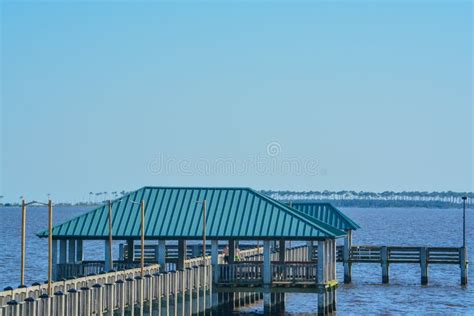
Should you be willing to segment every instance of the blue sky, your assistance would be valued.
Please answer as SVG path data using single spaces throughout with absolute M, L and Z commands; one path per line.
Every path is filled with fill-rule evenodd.
M 30 199 L 44 199 L 49 192 L 56 200 L 76 200 L 86 198 L 89 191 L 131 190 L 146 185 L 248 186 L 258 189 L 332 190 L 473 190 L 472 85 L 472 5 L 470 1 L 409 3 L 402 1 L 379 4 L 372 2 L 201 2 L 157 2 L 43 3 L 3 1 L 1 7 L 1 195 L 14 202 L 21 194 Z

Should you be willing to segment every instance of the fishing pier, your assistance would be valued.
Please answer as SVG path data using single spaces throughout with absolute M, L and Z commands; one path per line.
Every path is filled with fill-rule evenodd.
M 353 264 L 380 264 L 382 271 L 382 283 L 389 283 L 389 265 L 406 263 L 419 264 L 421 268 L 421 284 L 428 284 L 428 267 L 432 264 L 446 264 L 459 265 L 461 269 L 461 284 L 467 284 L 467 248 L 364 246 L 352 246 L 352 231 L 361 228 L 339 210 L 327 203 L 294 203 L 290 205 L 279 202 L 248 188 L 209 188 L 145 187 L 38 234 L 39 238 L 48 238 L 50 247 L 50 265 L 48 282 L 6 289 L 0 293 L 0 315 L 108 315 L 158 312 L 159 315 L 188 315 L 199 314 L 210 308 L 214 310 L 221 305 L 237 306 L 263 300 L 265 314 L 269 314 L 284 303 L 286 292 L 317 293 L 317 310 L 322 316 L 336 311 L 336 291 L 337 287 L 336 262 L 344 265 L 344 283 L 351 283 Z M 85 260 L 84 255 L 84 244 L 92 240 L 104 242 L 104 260 Z M 113 243 L 119 243 L 118 252 L 114 254 Z

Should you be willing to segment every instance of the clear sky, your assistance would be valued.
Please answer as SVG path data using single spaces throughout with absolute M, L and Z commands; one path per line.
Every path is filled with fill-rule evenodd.
M 400 191 L 405 190 L 473 190 L 472 81 L 473 7 L 471 1 L 399 1 L 381 4 L 374 2 L 177 2 L 80 2 L 3 2 L 1 6 L 1 193 L 6 201 L 17 201 L 20 194 L 32 199 L 45 199 L 48 192 L 57 200 L 75 200 L 87 198 L 89 191 L 131 190 L 146 185 L 247 186 L 259 189 Z

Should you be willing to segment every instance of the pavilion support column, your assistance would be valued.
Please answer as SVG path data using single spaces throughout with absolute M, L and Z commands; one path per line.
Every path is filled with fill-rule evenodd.
M 60 240 L 59 245 L 59 263 L 62 264 L 67 262 L 67 240 Z
M 72 239 L 73 240 L 68 240 L 68 262 L 71 263 L 75 263 L 76 261 L 76 240 Z
M 134 257 L 134 252 L 135 254 L 134 247 L 134 240 L 132 239 L 128 239 L 127 242 L 127 261 L 129 262 L 133 262 L 135 258 Z
M 104 261 L 105 259 L 104 266 L 104 271 L 108 272 L 109 271 L 113 268 L 110 265 L 110 256 L 109 249 L 110 243 L 109 239 L 106 239 L 104 242 Z
M 213 274 L 213 281 L 216 285 L 217 284 L 219 280 L 219 276 L 218 255 L 219 255 L 218 250 L 218 240 L 212 240 L 211 243 L 211 262 Z
M 178 243 L 178 253 L 177 270 L 179 270 L 184 269 L 186 257 L 187 248 L 185 240 L 179 240 Z
M 264 290 L 263 294 L 264 306 L 264 315 L 271 315 L 272 311 L 271 310 L 271 294 L 269 290 L 271 285 L 271 247 L 271 241 L 267 240 L 263 240 L 263 280 Z
M 279 261 L 282 263 L 286 262 L 285 261 L 286 248 L 286 244 L 285 240 L 280 240 L 279 243 Z
M 317 284 L 324 284 L 326 281 L 326 252 L 327 244 L 325 240 L 323 241 L 318 241 L 318 247 L 317 278 Z M 324 290 L 322 293 L 318 293 L 318 315 L 326 315 L 327 300 L 327 296 Z
M 343 257 L 344 273 L 344 283 L 348 284 L 351 283 L 352 277 L 352 266 L 351 259 L 352 235 L 352 230 L 348 230 L 347 233 L 346 237 L 344 239 Z
M 159 240 L 158 243 L 158 256 L 157 261 L 160 266 L 160 271 L 164 272 L 165 270 L 166 272 L 166 240 Z
M 307 261 L 312 261 L 313 255 L 313 241 L 307 241 Z
M 263 244 L 264 244 L 263 263 L 263 281 L 264 285 L 270 285 L 271 283 L 271 257 L 270 246 L 270 242 L 269 240 L 265 240 Z
M 58 278 L 58 271 L 57 267 L 58 259 L 58 241 L 55 239 L 53 239 L 52 242 L 52 278 L 53 280 L 57 280 Z
M 59 264 L 63 264 L 67 263 L 67 240 L 59 240 L 59 258 L 58 262 Z M 60 279 L 64 277 L 64 275 L 58 272 L 57 278 Z
M 76 243 L 76 262 L 82 262 L 84 258 L 83 253 L 83 241 L 82 239 L 78 239 Z
M 229 263 L 234 263 L 235 259 L 235 240 L 230 240 L 228 241 L 229 255 Z

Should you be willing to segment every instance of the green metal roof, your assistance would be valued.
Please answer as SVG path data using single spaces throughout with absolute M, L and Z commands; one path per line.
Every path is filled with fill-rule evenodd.
M 134 202 L 145 200 L 145 238 L 150 239 L 202 239 L 202 206 L 198 201 L 206 200 L 207 205 L 206 228 L 207 239 L 226 239 L 230 238 L 241 239 L 320 239 L 342 237 L 345 232 L 278 202 L 249 188 L 213 188 L 183 187 L 145 187 L 128 194 L 112 202 L 112 211 L 113 235 L 115 239 L 140 238 L 140 205 Z M 103 205 L 89 212 L 54 227 L 53 232 L 53 238 L 104 239 L 108 237 L 108 205 Z M 47 238 L 47 231 L 43 231 L 38 236 Z
M 291 207 L 292 207 L 319 220 L 336 228 L 342 230 L 355 230 L 361 227 L 352 220 L 341 211 L 329 203 L 323 203 L 304 201 L 298 201 L 296 202 L 291 202 Z

